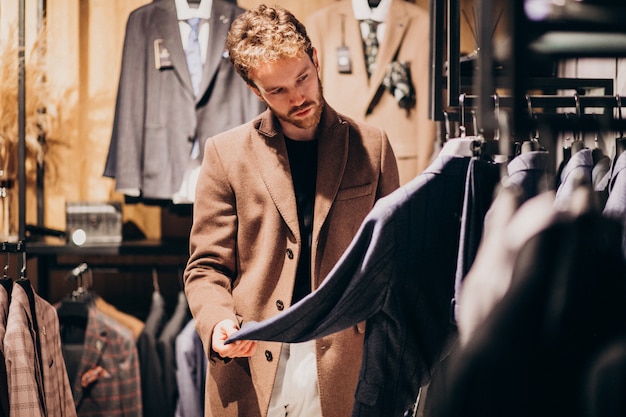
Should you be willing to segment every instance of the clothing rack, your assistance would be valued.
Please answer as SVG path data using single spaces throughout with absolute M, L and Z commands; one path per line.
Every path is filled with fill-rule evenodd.
M 25 0 L 19 0 L 18 11 L 18 244 L 14 247 L 25 253 L 25 248 L 23 244 L 25 240 L 25 225 L 26 221 L 25 217 L 26 201 L 26 173 L 25 169 L 26 147 L 25 129 L 26 123 L 25 117 L 26 113 L 25 80 Z M 25 271 L 25 254 L 20 261 L 20 270 Z M 7 246 L 12 248 L 12 245 Z
M 26 84 L 25 61 L 25 31 L 26 23 L 25 0 L 19 0 L 18 3 L 18 79 L 18 121 L 17 171 L 18 187 L 18 243 L 3 243 L 3 253 L 5 248 L 10 252 L 18 251 L 24 253 L 20 261 L 20 270 L 25 271 L 26 267 L 25 245 L 26 235 L 26 169 L 25 165 L 26 157 Z M 47 0 L 37 0 L 37 29 L 40 30 L 46 17 Z M 42 211 L 43 196 L 41 193 L 43 189 L 43 177 L 37 179 L 38 188 L 37 215 L 39 219 L 43 220 Z M 38 171 L 38 175 L 43 176 L 43 172 Z
M 617 95 L 588 96 L 576 94 L 572 95 L 526 95 L 525 100 L 527 112 L 524 116 L 524 126 L 526 133 L 518 137 L 518 141 L 531 137 L 530 132 L 541 123 L 551 123 L 555 129 L 575 131 L 582 133 L 608 131 L 622 132 L 626 130 L 626 121 L 622 115 L 621 109 L 626 106 L 626 100 Z M 477 116 L 479 108 L 489 113 L 493 113 L 497 110 L 512 112 L 514 105 L 514 98 L 510 96 L 499 97 L 494 95 L 488 96 L 486 104 L 479 96 L 472 95 L 459 99 L 459 108 L 444 113 L 444 119 L 458 122 L 462 120 L 461 113 L 466 120 L 475 119 L 484 131 Z M 587 113 L 588 109 L 600 109 L 600 112 Z M 483 114 L 483 121 L 487 118 Z
M 626 11 L 624 7 L 576 2 L 551 3 L 549 13 L 542 19 L 532 20 L 528 18 L 523 0 L 509 2 L 504 13 L 510 30 L 511 56 L 504 62 L 494 63 L 492 49 L 494 0 L 477 1 L 477 44 L 480 48 L 468 63 L 460 53 L 461 0 L 432 0 L 431 5 L 431 119 L 439 121 L 443 120 L 445 112 L 450 119 L 455 112 L 462 112 L 461 94 L 465 94 L 465 107 L 474 109 L 476 118 L 486 136 L 497 129 L 498 122 L 494 116 L 493 94 L 499 89 L 510 91 L 510 97 L 498 97 L 499 106 L 511 114 L 511 135 L 521 138 L 529 136 L 538 120 L 531 113 L 541 108 L 541 120 L 555 122 L 554 128 L 567 129 L 573 127 L 594 132 L 598 127 L 599 117 L 583 114 L 586 107 L 604 108 L 606 117 L 601 126 L 606 129 L 623 130 L 623 119 L 612 116 L 610 109 L 624 106 L 617 103 L 612 79 L 574 78 L 562 78 L 554 76 L 540 76 L 528 67 L 536 60 L 555 64 L 557 58 L 586 57 L 626 57 L 626 43 L 608 42 L 616 36 L 626 36 L 622 23 Z M 599 46 L 592 48 L 575 41 L 547 44 L 553 35 L 560 35 L 564 30 L 571 34 L 583 33 Z M 566 118 L 556 110 L 573 109 L 572 113 L 580 115 L 579 122 L 573 117 Z M 559 90 L 575 90 L 578 97 L 556 95 Z M 587 95 L 588 90 L 598 88 L 604 89 L 600 96 Z M 464 73 L 462 64 L 470 63 L 471 75 Z M 535 90 L 543 91 L 545 95 L 530 95 Z

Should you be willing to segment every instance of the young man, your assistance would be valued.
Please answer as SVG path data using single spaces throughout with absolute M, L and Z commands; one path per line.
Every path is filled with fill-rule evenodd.
M 246 321 L 260 321 L 277 314 L 317 288 L 348 246 L 364 218 L 378 199 L 399 187 L 397 165 L 385 132 L 338 114 L 325 102 L 319 78 L 317 56 L 302 24 L 287 10 L 260 5 L 237 18 L 232 24 L 226 43 L 230 61 L 255 94 L 267 105 L 268 110 L 253 121 L 207 140 L 194 203 L 194 216 L 190 239 L 190 258 L 184 274 L 186 296 L 209 361 L 206 383 L 205 412 L 206 417 L 255 416 L 347 417 L 351 414 L 361 361 L 364 326 L 360 325 L 312 342 L 291 344 L 243 341 L 227 345 L 223 342 Z

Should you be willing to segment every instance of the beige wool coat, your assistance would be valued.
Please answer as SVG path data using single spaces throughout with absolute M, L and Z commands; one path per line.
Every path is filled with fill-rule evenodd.
M 253 417 L 266 415 L 280 355 L 281 343 L 260 342 L 254 357 L 225 360 L 210 354 L 212 329 L 220 320 L 231 319 L 239 322 L 260 321 L 275 315 L 290 306 L 301 243 L 295 198 L 286 148 L 280 128 L 270 112 L 266 111 L 253 121 L 207 140 L 196 193 L 190 242 L 190 258 L 184 274 L 185 292 L 209 361 L 206 384 L 206 417 Z M 364 218 L 377 200 L 395 190 L 399 184 L 396 161 L 386 135 L 380 128 L 366 126 L 338 114 L 326 104 L 318 137 L 318 163 L 312 244 L 312 277 L 314 289 L 318 286 L 348 246 Z M 348 417 L 351 413 L 361 360 L 364 326 L 358 326 L 316 341 L 320 397 L 324 417 Z
M 392 0 L 386 21 L 386 27 L 377 58 L 375 71 L 369 80 L 367 75 L 360 26 L 354 16 L 351 0 L 341 0 L 330 4 L 308 16 L 305 22 L 308 34 L 318 53 L 321 79 L 325 97 L 329 104 L 339 112 L 357 120 L 383 128 L 387 133 L 398 163 L 401 184 L 405 184 L 426 168 L 432 160 L 435 151 L 436 135 L 435 121 L 429 119 L 430 20 L 428 11 L 415 4 L 402 0 Z M 388 65 L 395 60 L 409 64 L 411 79 L 415 89 L 416 99 L 415 106 L 408 110 L 400 108 L 391 93 L 382 86 Z M 339 73 L 337 50 L 343 44 L 348 48 L 351 61 L 351 73 Z

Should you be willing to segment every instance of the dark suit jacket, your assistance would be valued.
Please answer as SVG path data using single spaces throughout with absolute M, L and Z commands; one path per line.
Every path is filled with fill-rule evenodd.
M 117 190 L 133 189 L 140 190 L 143 198 L 169 200 L 180 187 L 192 148 L 193 140 L 197 137 L 200 141 L 202 155 L 203 143 L 209 137 L 250 120 L 265 108 L 235 72 L 224 51 L 225 38 L 231 23 L 243 10 L 224 0 L 214 0 L 211 13 L 208 51 L 199 96 L 194 95 L 179 30 L 174 0 L 156 0 L 133 11 L 130 15 L 127 23 L 112 135 L 104 176 L 115 178 Z M 154 42 L 161 38 L 171 57 L 172 67 L 156 69 Z
M 619 223 L 603 218 L 597 214 L 586 214 L 574 220 L 557 222 L 529 240 L 517 256 L 510 289 L 464 347 L 453 352 L 445 369 L 435 375 L 429 387 L 426 414 L 439 417 L 499 417 L 503 416 L 516 417 L 592 416 L 616 414 L 586 414 L 585 406 L 593 405 L 594 388 L 587 390 L 597 359 L 626 334 L 626 265 L 620 250 L 621 230 Z M 613 398 L 619 401 L 625 397 L 623 393 Z M 606 409 L 613 408 L 617 404 L 604 404 Z
M 137 348 L 139 360 L 143 410 L 145 416 L 168 416 L 165 405 L 166 401 L 162 365 L 157 351 L 156 342 L 165 324 L 167 319 L 165 307 L 165 301 L 159 291 L 153 292 L 152 301 L 149 313 L 146 319 L 144 327 L 137 341 Z
M 611 175 L 611 179 L 608 187 L 609 195 L 604 208 L 603 214 L 616 219 L 621 222 L 624 232 L 622 243 L 623 254 L 626 256 L 626 152 L 616 157 L 614 166 Z
M 157 340 L 157 351 L 159 355 L 163 372 L 163 383 L 164 390 L 166 411 L 164 415 L 170 416 L 174 415 L 178 398 L 178 389 L 176 377 L 175 341 L 177 336 L 191 318 L 191 316 L 186 298 L 184 292 L 180 291 L 178 295 L 178 301 L 174 312 L 171 317 L 167 322 Z
M 450 321 L 450 302 L 452 298 L 466 179 L 470 157 L 440 156 L 424 172 L 390 195 L 380 200 L 366 218 L 350 246 L 316 291 L 280 315 L 260 323 L 247 323 L 230 340 L 251 339 L 290 342 L 299 342 L 322 337 L 367 319 L 363 360 L 353 413 L 355 417 L 401 416 L 414 402 L 419 388 L 428 381 L 431 369 L 445 353 L 446 344 L 455 334 Z M 478 162 L 478 177 L 485 166 Z
M 176 381 L 179 393 L 178 401 L 176 407 L 176 417 L 204 417 L 204 403 L 205 383 L 207 364 L 207 358 L 204 352 L 201 340 L 195 328 L 195 320 L 191 319 L 176 338 L 175 350 L 176 358 Z

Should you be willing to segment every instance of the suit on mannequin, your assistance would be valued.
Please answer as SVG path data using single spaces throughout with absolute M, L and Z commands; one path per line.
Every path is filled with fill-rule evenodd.
M 199 94 L 195 96 L 182 42 L 177 15 L 177 0 L 153 0 L 153 2 L 138 8 L 130 14 L 127 24 L 113 130 L 104 175 L 116 179 L 116 190 L 126 195 L 145 198 L 170 200 L 179 189 L 189 163 L 194 141 L 198 139 L 198 155 L 203 156 L 204 141 L 209 137 L 250 120 L 265 108 L 235 72 L 224 53 L 224 43 L 230 24 L 243 10 L 230 1 L 211 0 L 208 43 Z M 210 0 L 201 0 L 199 8 Z
M 308 33 L 320 59 L 320 73 L 325 95 L 330 105 L 347 115 L 382 128 L 387 132 L 398 163 L 401 184 L 406 183 L 427 167 L 432 159 L 436 137 L 435 122 L 428 119 L 429 93 L 428 85 L 429 73 L 429 13 L 417 5 L 400 0 L 379 0 L 370 4 L 365 0 L 341 0 L 332 3 L 310 15 L 305 22 Z M 360 23 L 355 16 L 355 2 L 358 9 L 368 12 L 373 5 L 371 13 L 379 19 L 385 19 L 378 31 L 380 39 L 375 71 L 369 79 L 366 69 Z M 414 102 L 406 108 L 400 106 L 395 97 L 385 85 L 385 79 L 392 62 L 408 64 L 408 78 L 414 89 Z M 338 66 L 340 53 L 350 58 L 349 68 Z

